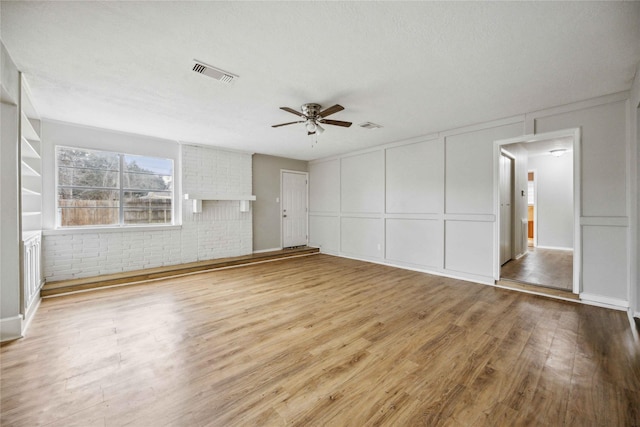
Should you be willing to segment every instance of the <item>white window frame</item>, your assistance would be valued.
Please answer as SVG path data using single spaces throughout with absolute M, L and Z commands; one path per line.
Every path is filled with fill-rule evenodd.
M 54 151 L 55 190 L 53 196 L 54 200 L 55 220 L 55 230 L 85 230 L 125 229 L 173 228 L 177 225 L 176 220 L 176 215 L 178 211 L 177 205 L 176 192 L 176 162 L 173 158 L 154 155 L 141 154 L 118 151 L 90 148 L 67 145 L 55 145 Z M 61 212 L 58 203 L 59 175 L 58 152 L 58 148 L 108 153 L 119 155 L 119 187 L 113 191 L 119 191 L 119 211 L 118 216 L 119 222 L 116 224 L 106 224 L 104 225 L 96 224 L 81 226 L 61 226 Z M 147 157 L 172 161 L 172 171 L 171 208 L 171 223 L 158 223 L 146 224 L 142 223 L 130 224 L 124 224 L 124 196 L 125 188 L 123 187 L 124 177 L 124 156 L 128 156 Z

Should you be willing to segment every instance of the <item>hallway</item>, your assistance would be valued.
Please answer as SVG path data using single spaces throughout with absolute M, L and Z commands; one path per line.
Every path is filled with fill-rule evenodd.
M 519 259 L 509 261 L 501 267 L 501 278 L 537 285 L 571 291 L 573 278 L 573 251 L 563 250 L 544 249 L 529 247 L 527 254 Z

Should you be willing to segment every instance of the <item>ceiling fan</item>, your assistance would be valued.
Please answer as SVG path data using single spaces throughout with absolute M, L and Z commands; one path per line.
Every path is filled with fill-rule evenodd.
M 297 121 L 273 125 L 274 128 L 299 123 L 304 123 L 308 133 L 308 135 L 319 134 L 325 131 L 321 125 L 332 125 L 344 127 L 350 127 L 352 123 L 350 122 L 326 119 L 325 117 L 345 109 L 338 104 L 321 111 L 321 105 L 314 103 L 302 104 L 301 108 L 302 112 L 300 112 L 288 107 L 279 107 L 283 110 L 299 116 L 304 119 Z

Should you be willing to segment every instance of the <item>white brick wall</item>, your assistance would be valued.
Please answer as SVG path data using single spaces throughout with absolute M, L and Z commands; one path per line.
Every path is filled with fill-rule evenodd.
M 190 203 L 183 204 L 181 229 L 138 231 L 113 231 L 89 233 L 44 235 L 43 240 L 43 255 L 44 273 L 46 281 L 55 281 L 106 274 L 248 254 L 252 252 L 252 212 L 240 213 L 238 201 L 204 201 L 201 214 L 194 214 Z M 251 194 L 252 170 L 252 158 L 250 154 L 235 153 L 202 146 L 181 145 L 183 193 Z

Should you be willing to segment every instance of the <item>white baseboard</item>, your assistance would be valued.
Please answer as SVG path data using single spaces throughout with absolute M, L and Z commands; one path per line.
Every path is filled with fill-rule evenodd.
M 23 319 L 21 315 L 17 315 L 12 317 L 0 319 L 0 342 L 3 342 L 17 339 L 22 337 L 22 331 Z
M 31 303 L 26 312 L 25 317 L 22 328 L 22 336 L 26 336 L 26 332 L 29 327 L 32 320 L 33 320 L 42 300 L 38 292 L 36 299 Z
M 585 303 L 592 305 L 618 310 L 628 311 L 629 306 L 629 302 L 625 300 L 614 298 L 593 294 L 584 293 L 580 293 L 580 299 Z
M 640 337 L 638 329 L 636 326 L 636 323 L 633 317 L 633 313 L 631 309 L 630 308 L 627 312 L 628 317 L 630 324 L 630 329 L 635 342 L 640 342 Z
M 517 260 L 521 258 L 528 253 L 526 252 L 516 255 L 515 259 Z
M 341 253 L 334 253 L 327 251 L 323 252 L 323 253 L 349 259 L 377 264 L 407 270 L 443 277 L 470 282 L 486 285 L 493 285 L 494 281 L 492 277 L 483 276 L 450 270 L 442 269 L 442 270 L 410 265 L 394 262 L 387 261 L 379 258 L 369 258 L 352 256 Z
M 569 251 L 573 251 L 573 248 L 567 247 L 562 247 L 546 246 L 538 245 L 534 247 L 536 248 L 543 249 L 558 250 Z
M 258 250 L 253 251 L 254 254 L 267 252 L 278 251 L 284 249 L 281 247 L 276 247 L 278 248 L 273 248 Z

